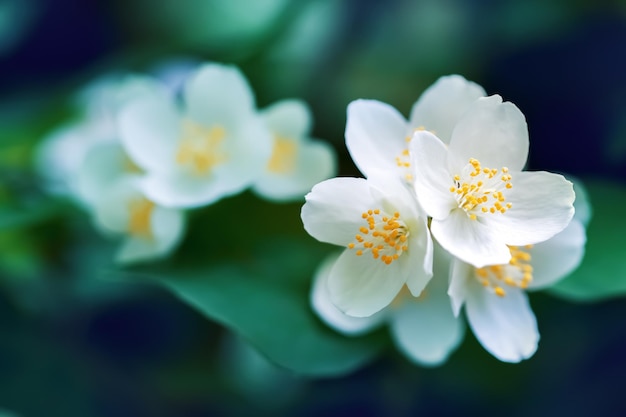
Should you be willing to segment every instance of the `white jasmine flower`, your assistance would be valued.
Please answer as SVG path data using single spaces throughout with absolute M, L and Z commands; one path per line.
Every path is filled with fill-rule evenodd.
M 225 196 L 237 193 L 248 187 L 263 170 L 272 152 L 271 136 L 255 110 L 252 92 L 242 74 L 234 67 L 215 64 L 208 64 L 201 67 L 186 83 L 183 94 L 184 108 L 180 108 L 174 100 L 165 98 L 140 99 L 129 104 L 120 114 L 119 123 L 122 142 L 131 157 L 147 174 L 142 181 L 142 187 L 149 198 L 156 203 L 172 207 L 194 207 L 209 204 Z
M 368 317 L 354 317 L 346 315 L 331 302 L 327 282 L 338 256 L 334 255 L 327 258 L 321 265 L 316 273 L 311 294 L 311 303 L 314 310 L 325 323 L 342 333 L 348 335 L 356 335 L 368 332 L 378 327 L 385 322 L 389 324 L 392 336 L 399 349 L 411 360 L 422 365 L 432 366 L 442 364 L 462 340 L 464 333 L 464 323 L 454 316 L 447 293 L 448 275 L 450 260 L 448 255 L 441 248 L 435 250 L 434 276 L 419 297 L 414 297 L 405 285 L 388 307 Z
M 304 102 L 296 100 L 284 100 L 273 105 L 263 111 L 262 115 L 273 137 L 273 149 L 272 154 L 263 171 L 256 180 L 253 190 L 260 195 L 271 200 L 287 200 L 300 199 L 315 184 L 334 175 L 336 171 L 336 159 L 332 147 L 326 143 L 309 139 L 312 119 L 309 108 Z
M 441 245 L 454 256 L 477 267 L 508 263 L 512 256 L 507 245 L 522 246 L 546 240 L 565 228 L 573 215 L 574 192 L 571 183 L 560 175 L 543 172 L 522 172 L 528 154 L 528 134 L 524 117 L 517 107 L 496 95 L 475 100 L 454 127 L 448 147 L 432 133 L 424 131 L 416 132 L 410 145 L 417 199 L 428 215 L 432 217 L 431 232 Z
M 96 224 L 99 229 L 106 233 L 125 236 L 124 241 L 118 251 L 116 257 L 117 263 L 128 263 L 159 258 L 167 255 L 173 250 L 180 240 L 184 231 L 184 217 L 182 211 L 160 206 L 147 198 L 141 191 L 136 178 L 127 177 L 121 179 L 106 189 L 95 203 Z
M 432 275 L 432 243 L 425 218 L 410 191 L 397 177 L 383 173 L 375 173 L 368 180 L 357 178 L 335 178 L 317 184 L 307 196 L 301 215 L 306 231 L 320 241 L 342 246 L 346 248 L 334 265 L 328 277 L 328 286 L 332 302 L 347 315 L 358 317 L 369 316 L 381 310 L 395 298 L 403 286 L 407 285 L 411 293 L 416 296 L 420 294 Z
M 525 291 L 546 288 L 568 275 L 579 265 L 583 257 L 586 239 L 584 219 L 576 216 L 565 229 L 545 242 L 521 247 L 510 246 L 511 260 L 506 264 L 476 268 L 458 259 L 454 261 L 451 273 L 451 282 L 449 292 L 456 316 L 464 304 L 469 324 L 480 343 L 493 355 L 502 361 L 511 362 L 518 362 L 533 355 L 537 348 L 539 336 L 535 317 L 529 305 Z M 583 208 L 586 204 L 579 194 L 577 200 L 581 200 L 576 206 Z
M 440 78 L 424 92 L 414 105 L 408 122 L 396 109 L 389 105 L 375 100 L 356 100 L 348 106 L 347 122 L 345 136 L 348 149 L 356 165 L 367 178 L 371 170 L 386 170 L 396 173 L 407 180 L 412 182 L 412 172 L 408 146 L 415 130 L 424 130 L 435 132 L 444 143 L 449 142 L 453 128 L 472 102 L 486 94 L 482 87 L 456 74 Z

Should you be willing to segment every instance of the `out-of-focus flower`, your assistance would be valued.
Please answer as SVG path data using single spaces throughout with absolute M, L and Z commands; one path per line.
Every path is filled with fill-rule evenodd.
M 411 360 L 422 365 L 432 366 L 442 364 L 462 340 L 464 333 L 464 322 L 454 316 L 447 293 L 448 283 L 447 279 L 450 262 L 449 256 L 440 248 L 435 249 L 434 276 L 419 297 L 415 297 L 404 287 L 389 306 L 369 317 L 352 317 L 345 314 L 334 305 L 330 299 L 327 283 L 337 256 L 328 257 L 318 268 L 311 293 L 311 303 L 315 312 L 329 325 L 340 332 L 349 335 L 358 335 L 372 330 L 385 322 L 389 324 L 392 336 L 399 349 Z
M 307 196 L 301 215 L 306 231 L 320 241 L 342 246 L 346 248 L 334 264 L 328 276 L 328 288 L 332 302 L 347 315 L 358 317 L 370 316 L 389 305 L 405 284 L 414 296 L 419 296 L 432 275 L 432 243 L 425 218 L 411 192 L 396 176 L 381 172 L 370 176 L 367 180 L 359 178 L 335 178 L 317 184 Z
M 477 268 L 457 259 L 453 262 L 449 292 L 456 316 L 464 304 L 469 324 L 480 343 L 492 354 L 500 360 L 508 362 L 518 362 L 533 355 L 536 350 L 539 337 L 536 320 L 527 300 L 525 290 L 535 290 L 549 287 L 575 270 L 583 259 L 586 236 L 584 224 L 588 206 L 583 193 L 577 193 L 576 209 L 581 208 L 580 215 L 576 215 L 565 229 L 548 240 L 537 244 L 523 247 L 509 247 L 512 257 L 508 264 L 496 265 Z
M 90 205 L 91 199 L 88 195 L 86 201 L 81 191 L 81 172 L 87 154 L 93 147 L 113 145 L 119 142 L 115 120 L 115 116 L 120 106 L 139 95 L 159 93 L 165 94 L 166 89 L 151 78 L 135 75 L 117 75 L 100 78 L 87 86 L 78 94 L 78 104 L 81 108 L 81 118 L 77 121 L 60 127 L 43 140 L 37 151 L 35 162 L 38 171 L 44 180 L 45 187 L 53 194 L 67 196 L 82 204 Z
M 574 214 L 573 202 L 575 196 L 572 184 L 560 175 L 544 172 L 522 172 L 528 153 L 528 134 L 524 117 L 517 107 L 496 95 L 475 100 L 457 123 L 452 133 L 448 147 L 436 135 L 426 131 L 416 131 L 410 145 L 415 189 L 418 200 L 428 215 L 432 217 L 431 232 L 441 245 L 454 256 L 479 268 L 488 265 L 507 264 L 511 259 L 510 245 L 521 246 L 538 243 L 548 239 L 565 228 Z
M 308 107 L 304 102 L 296 100 L 284 100 L 273 105 L 263 111 L 262 115 L 273 137 L 273 152 L 263 171 L 254 182 L 253 190 L 263 197 L 273 200 L 288 200 L 301 199 L 311 188 L 315 184 L 336 174 L 336 158 L 332 147 L 326 143 L 319 141 L 311 141 L 310 136 L 312 118 Z
M 137 178 L 126 177 L 120 179 L 105 190 L 96 201 L 94 207 L 97 226 L 105 233 L 124 236 L 124 240 L 116 255 L 116 262 L 123 264 L 163 257 L 170 253 L 177 244 L 184 233 L 184 214 L 180 210 L 162 207 L 147 198 L 140 189 Z
M 413 178 L 408 146 L 415 130 L 427 130 L 435 133 L 445 144 L 449 143 L 453 128 L 472 102 L 486 94 L 480 86 L 457 75 L 450 75 L 439 79 L 421 95 L 414 105 L 408 122 L 396 109 L 389 105 L 375 100 L 356 100 L 348 106 L 346 133 L 346 144 L 355 163 L 362 173 L 367 177 L 372 170 L 386 170 L 397 173 L 410 182 Z
M 216 64 L 206 64 L 190 77 L 185 86 L 183 96 L 185 106 L 182 110 L 174 100 L 167 97 L 139 99 L 128 104 L 120 113 L 119 122 L 121 138 L 125 148 L 131 157 L 146 173 L 141 185 L 149 199 L 161 205 L 173 207 L 196 207 L 212 203 L 223 197 L 237 193 L 250 186 L 264 169 L 272 151 L 271 135 L 254 107 L 253 94 L 241 73 L 234 67 Z

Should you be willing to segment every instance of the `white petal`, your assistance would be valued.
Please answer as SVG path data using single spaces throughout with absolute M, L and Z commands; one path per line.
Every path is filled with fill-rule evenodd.
M 485 167 L 498 169 L 502 167 L 507 167 L 512 171 L 521 171 L 526 162 L 529 145 L 527 126 L 524 116 L 516 106 L 509 102 L 502 103 L 501 96 L 495 95 L 484 98 L 480 98 L 473 102 L 455 127 L 450 141 L 448 167 L 451 172 L 456 173 L 469 162 L 470 158 L 475 158 Z
M 575 197 L 572 184 L 561 175 L 544 172 L 518 172 L 513 174 L 511 182 L 513 186 L 506 194 L 506 202 L 513 205 L 505 214 L 497 213 L 483 216 L 484 222 L 491 228 L 495 228 L 500 239 L 508 245 L 521 245 L 532 244 L 546 240 L 563 230 L 569 223 L 574 213 L 573 202 Z
M 405 283 L 407 278 L 401 272 L 399 267 L 402 263 L 402 258 L 388 265 L 379 259 L 375 259 L 367 254 L 358 257 L 353 250 L 346 249 L 336 262 L 331 270 L 328 280 L 328 289 L 333 303 L 345 314 L 356 317 L 366 317 L 375 314 L 390 304 Z
M 506 264 L 510 261 L 511 255 L 508 247 L 493 231 L 479 221 L 470 219 L 462 209 L 455 209 L 445 220 L 432 220 L 431 227 L 431 232 L 444 249 L 462 260 L 479 268 L 488 265 Z
M 445 145 L 435 136 L 430 132 L 416 132 L 409 146 L 413 170 L 415 192 L 421 205 L 428 215 L 436 219 L 444 219 L 458 204 L 449 190 L 453 183 L 453 179 L 451 175 L 446 169 L 447 150 Z
M 454 127 L 471 103 L 477 99 L 486 95 L 484 89 L 476 83 L 468 81 L 460 75 L 451 75 L 441 77 L 423 93 L 412 109 L 410 119 L 410 124 L 413 129 L 421 127 L 436 134 L 444 143 L 449 143 Z
M 254 99 L 252 90 L 243 75 L 236 67 L 232 66 L 211 63 L 201 67 L 188 79 L 184 89 L 184 100 L 186 104 L 186 114 L 197 122 L 209 126 L 216 124 L 223 124 L 226 128 L 236 126 L 241 117 L 246 117 L 254 112 Z
M 365 179 L 357 178 L 335 178 L 321 182 L 314 186 L 311 192 L 305 196 L 306 202 L 302 208 L 301 215 L 305 230 L 313 237 L 323 242 L 344 246 L 353 241 L 360 227 L 364 225 L 361 215 L 368 210 L 374 208 L 375 201 L 371 194 L 369 185 Z
M 454 258 L 451 264 L 448 294 L 450 296 L 452 308 L 455 316 L 458 316 L 467 296 L 468 288 L 468 280 L 473 279 L 472 275 L 474 274 L 474 267 L 467 263 L 462 261 L 458 258 Z
M 135 236 L 129 236 L 121 246 L 116 255 L 116 262 L 126 264 L 156 259 L 166 256 L 173 251 L 180 241 L 183 235 L 184 229 L 184 216 L 183 211 L 155 206 L 151 213 L 150 224 L 152 234 L 151 238 Z
M 226 139 L 224 149 L 228 156 L 228 160 L 224 164 L 216 166 L 210 175 L 215 175 L 216 179 L 229 194 L 237 193 L 249 186 L 262 174 L 272 153 L 273 142 L 270 133 L 260 117 L 253 115 L 245 119 L 242 119 L 240 124 L 234 129 Z
M 316 271 L 310 299 L 313 309 L 324 322 L 335 329 L 347 335 L 357 335 L 365 333 L 380 325 L 386 317 L 385 310 L 379 312 L 368 317 L 354 317 L 346 315 L 333 304 L 330 297 L 327 285 L 328 276 L 338 257 L 337 255 L 333 255 L 325 259 Z
M 412 224 L 409 240 L 409 249 L 402 257 L 408 257 L 409 261 L 405 267 L 409 270 L 405 273 L 408 276 L 406 284 L 413 296 L 419 296 L 431 279 L 433 275 L 433 242 L 427 227 L 427 223 L 424 221 L 416 224 Z
M 183 211 L 175 209 L 171 209 L 159 206 L 155 206 L 152 212 L 151 221 L 152 232 L 157 245 L 159 254 L 164 255 L 170 252 L 173 248 L 177 246 L 183 235 L 185 227 L 185 220 Z
M 138 237 L 130 236 L 122 243 L 116 254 L 115 259 L 116 263 L 121 264 L 129 264 L 153 259 L 158 256 L 155 243 L 153 241 Z
M 337 164 L 336 157 L 334 150 L 329 144 L 319 141 L 314 142 L 303 142 L 299 144 L 295 164 L 295 172 L 286 174 L 275 174 L 267 171 L 257 181 L 254 186 L 254 191 L 266 198 L 273 200 L 280 201 L 302 199 L 307 192 L 316 184 L 335 175 L 336 175 Z
M 136 163 L 145 170 L 162 173 L 171 173 L 175 167 L 175 157 L 181 132 L 180 122 L 177 109 L 170 100 L 152 97 L 135 100 L 129 103 L 120 113 L 118 119 L 120 138 L 127 152 Z
M 576 197 L 574 203 L 575 213 L 574 218 L 580 221 L 585 226 L 587 226 L 592 216 L 592 208 L 589 202 L 588 193 L 583 183 L 579 180 L 570 178 L 573 184 Z
M 349 104 L 347 112 L 347 121 L 345 135 L 347 147 L 356 165 L 365 177 L 369 177 L 371 170 L 382 170 L 398 172 L 396 157 L 401 156 L 403 150 L 407 148 L 406 135 L 407 123 L 403 116 L 394 108 L 384 103 L 373 100 L 356 100 Z
M 514 288 L 507 288 L 505 297 L 500 297 L 484 289 L 477 281 L 466 299 L 466 312 L 469 324 L 481 345 L 495 357 L 506 362 L 518 362 L 533 355 L 537 348 L 539 336 L 535 317 L 528 303 L 526 294 L 521 290 Z
M 533 279 L 528 288 L 537 289 L 548 287 L 575 270 L 582 260 L 584 253 L 586 238 L 585 229 L 581 222 L 574 218 L 564 230 L 545 242 L 534 245 L 529 251 L 533 268 Z
M 143 196 L 138 188 L 136 179 L 128 177 L 123 177 L 102 192 L 94 203 L 94 210 L 96 227 L 106 233 L 126 233 L 130 219 L 130 215 L 129 206 L 133 199 L 143 198 Z
M 99 197 L 109 187 L 121 176 L 129 173 L 130 160 L 126 155 L 120 143 L 115 142 L 94 145 L 87 153 L 77 174 L 78 186 L 82 199 L 90 205 L 95 204 Z
M 450 301 L 446 293 L 447 281 L 446 277 L 438 277 L 430 282 L 423 295 L 418 298 L 410 297 L 400 300 L 401 305 L 394 309 L 393 304 L 390 310 L 392 334 L 396 343 L 400 349 L 408 357 L 419 364 L 433 366 L 443 363 L 462 340 L 464 333 L 464 324 L 462 320 L 454 316 L 450 305 Z
M 264 109 L 262 113 L 264 119 L 272 133 L 276 135 L 290 138 L 299 139 L 309 134 L 311 129 L 312 119 L 311 112 L 307 104 L 300 100 L 282 100 Z
M 225 184 L 219 181 L 216 176 L 208 177 L 194 177 L 180 173 L 173 175 L 166 175 L 152 174 L 145 177 L 140 180 L 141 188 L 148 198 L 156 203 L 165 207 L 178 208 L 190 208 L 204 206 L 215 202 L 224 197 L 242 190 L 245 186 L 245 184 L 238 188 L 234 187 L 235 184 Z M 234 176 L 234 181 L 238 178 Z

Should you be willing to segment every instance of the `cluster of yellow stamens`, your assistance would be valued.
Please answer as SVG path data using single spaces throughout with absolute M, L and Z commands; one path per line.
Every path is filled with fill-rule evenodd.
M 475 269 L 475 276 L 484 287 L 491 288 L 496 295 L 503 297 L 507 294 L 502 286 L 507 286 L 526 289 L 532 280 L 532 272 L 531 257 L 530 253 L 516 246 L 510 246 L 511 258 L 509 264 L 489 266 Z M 523 249 L 530 249 L 533 245 L 527 245 Z
M 291 172 L 295 169 L 296 161 L 297 144 L 295 140 L 276 135 L 274 137 L 274 145 L 272 153 L 267 165 L 267 169 L 271 172 L 278 174 L 283 174 Z
M 383 213 L 379 209 L 375 209 L 362 213 L 362 217 L 368 225 L 359 228 L 360 233 L 355 235 L 355 242 L 347 244 L 349 249 L 356 249 L 355 255 L 360 256 L 369 251 L 374 259 L 379 259 L 383 262 L 388 265 L 399 258 L 402 253 L 408 249 L 408 230 L 405 224 L 400 219 L 400 214 L 397 212 L 390 216 Z
M 128 232 L 132 235 L 139 236 L 137 237 L 151 238 L 152 236 L 151 220 L 152 212 L 155 206 L 153 202 L 144 198 L 139 198 L 131 201 L 129 205 L 129 215 Z
M 208 128 L 192 121 L 187 119 L 183 121 L 179 148 L 176 157 L 176 162 L 181 165 L 187 165 L 191 167 L 192 171 L 197 174 L 206 174 L 217 165 L 226 161 L 227 157 L 221 148 L 222 143 L 226 136 L 226 131 L 222 126 L 218 125 Z
M 450 192 L 454 193 L 459 205 L 468 215 L 473 220 L 477 219 L 477 213 L 504 213 L 512 207 L 511 203 L 505 203 L 505 196 L 503 191 L 513 188 L 511 182 L 512 177 L 508 172 L 508 168 L 504 167 L 497 169 L 482 167 L 480 163 L 477 159 L 471 158 L 468 165 L 469 173 L 463 177 L 469 176 L 469 181 L 462 181 L 461 176 L 457 174 L 453 177 L 454 185 L 449 188 Z

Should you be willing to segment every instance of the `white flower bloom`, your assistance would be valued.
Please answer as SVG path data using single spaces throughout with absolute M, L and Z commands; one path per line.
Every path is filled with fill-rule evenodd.
M 441 245 L 453 255 L 477 267 L 509 263 L 511 256 L 508 245 L 522 246 L 546 240 L 565 228 L 573 216 L 574 191 L 571 183 L 560 175 L 543 172 L 522 172 L 528 153 L 528 134 L 524 117 L 517 107 L 496 95 L 475 100 L 454 127 L 448 147 L 431 132 L 416 131 L 410 146 L 417 198 L 428 215 L 432 217 L 431 232 Z
M 414 105 L 408 122 L 396 109 L 389 105 L 375 100 L 356 100 L 348 106 L 347 122 L 345 136 L 348 149 L 355 163 L 366 178 L 372 170 L 385 170 L 396 173 L 411 182 L 413 175 L 408 147 L 415 130 L 425 130 L 433 132 L 445 143 L 449 142 L 453 128 L 472 102 L 486 94 L 480 86 L 457 75 L 443 76 L 425 91 Z
M 96 226 L 106 233 L 125 236 L 125 240 L 116 255 L 116 262 L 121 263 L 129 263 L 162 257 L 167 255 L 173 250 L 180 240 L 184 231 L 184 216 L 181 210 L 162 207 L 147 199 L 140 189 L 136 178 L 128 177 L 121 179 L 106 189 L 95 203 Z
M 321 265 L 316 273 L 311 294 L 311 302 L 314 310 L 324 322 L 343 334 L 356 335 L 368 332 L 386 322 L 389 324 L 393 339 L 400 350 L 411 360 L 422 365 L 432 366 L 442 364 L 462 340 L 464 333 L 464 323 L 454 316 L 447 293 L 448 274 L 450 259 L 444 251 L 439 248 L 435 252 L 434 276 L 419 297 L 412 296 L 405 285 L 389 306 L 369 317 L 354 317 L 346 315 L 331 302 L 327 282 L 338 256 L 334 255 L 327 258 Z
M 211 203 L 222 197 L 238 193 L 250 185 L 264 168 L 272 152 L 271 136 L 254 107 L 253 94 L 241 73 L 234 67 L 215 64 L 208 64 L 201 67 L 186 83 L 183 94 L 184 109 L 180 109 L 175 100 L 163 98 L 140 99 L 132 102 L 121 112 L 119 119 L 121 139 L 131 158 L 148 173 L 142 181 L 142 187 L 149 198 L 159 204 L 172 207 L 196 207 Z
M 492 354 L 500 360 L 508 362 L 518 362 L 533 355 L 537 348 L 539 336 L 535 317 L 529 305 L 525 291 L 546 288 L 566 276 L 576 268 L 582 260 L 586 238 L 584 224 L 575 217 L 564 230 L 545 242 L 523 247 L 510 246 L 511 260 L 506 264 L 476 268 L 460 260 L 455 260 L 452 269 L 449 293 L 451 297 L 454 311 L 458 315 L 464 303 L 469 324 L 480 343 Z
M 262 115 L 273 136 L 273 152 L 263 171 L 256 180 L 252 189 L 258 194 L 272 200 L 286 200 L 301 199 L 311 188 L 315 184 L 336 174 L 336 159 L 332 147 L 327 143 L 310 140 L 310 135 L 312 118 L 308 107 L 304 102 L 296 100 L 283 100 L 262 111 Z
M 90 196 L 84 197 L 79 173 L 84 165 L 84 161 L 91 148 L 111 145 L 118 142 L 117 128 L 114 119 L 117 110 L 129 100 L 147 94 L 164 93 L 165 89 L 151 78 L 134 75 L 116 75 L 98 79 L 84 88 L 78 95 L 78 102 L 83 114 L 82 119 L 58 128 L 43 140 L 36 152 L 35 166 L 43 179 L 47 190 L 53 194 L 71 197 L 79 203 L 89 205 L 92 200 Z
M 383 173 L 376 173 L 367 180 L 358 178 L 335 178 L 317 184 L 307 196 L 301 215 L 306 231 L 320 241 L 342 246 L 346 248 L 333 267 L 328 278 L 328 286 L 332 302 L 346 314 L 357 317 L 369 316 L 381 310 L 395 298 L 405 284 L 413 295 L 418 297 L 432 275 L 432 243 L 425 218 L 410 191 L 397 177 Z

